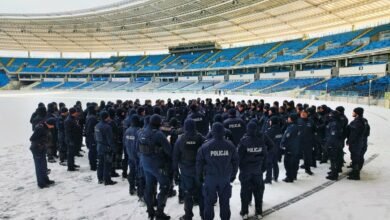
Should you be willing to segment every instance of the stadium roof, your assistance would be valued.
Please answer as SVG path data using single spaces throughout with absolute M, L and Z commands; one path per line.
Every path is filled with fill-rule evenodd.
M 0 14 L 0 50 L 42 51 L 85 52 L 120 51 L 144 51 L 163 50 L 180 43 L 186 43 L 202 41 L 216 41 L 222 45 L 229 45 L 248 42 L 255 42 L 259 43 L 272 40 L 282 40 L 310 36 L 314 33 L 338 32 L 390 21 L 390 0 L 384 0 L 126 0 L 95 8 L 74 11 L 34 14 L 16 14 L 4 13 Z

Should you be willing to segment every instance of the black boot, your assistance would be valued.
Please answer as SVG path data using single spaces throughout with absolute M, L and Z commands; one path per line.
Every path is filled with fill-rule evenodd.
M 309 175 L 314 175 L 314 173 L 310 170 L 305 170 L 305 174 L 306 173 Z
M 348 179 L 353 180 L 360 180 L 360 170 L 359 165 L 353 165 L 353 169 L 351 173 L 349 175 Z
M 136 191 L 136 189 L 132 187 L 130 187 L 129 192 L 130 195 L 135 195 Z
M 165 214 L 162 210 L 159 210 L 157 211 L 155 216 L 156 220 L 169 220 L 171 217 Z
M 114 181 L 110 180 L 112 181 L 104 182 L 104 184 L 105 186 L 110 185 L 114 185 L 118 182 Z

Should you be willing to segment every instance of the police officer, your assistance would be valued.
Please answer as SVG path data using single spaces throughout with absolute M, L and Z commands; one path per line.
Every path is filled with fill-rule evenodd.
M 87 107 L 88 113 L 86 117 L 85 132 L 86 140 L 86 144 L 89 151 L 88 153 L 88 157 L 90 166 L 90 170 L 95 171 L 97 170 L 97 148 L 95 139 L 95 135 L 94 133 L 96 124 L 98 123 L 96 110 L 94 105 L 91 105 Z
M 150 219 L 156 218 L 157 219 L 170 219 L 170 217 L 163 212 L 167 201 L 170 182 L 169 174 L 173 168 L 169 166 L 172 155 L 172 147 L 163 133 L 159 130 L 162 121 L 160 116 L 155 114 L 150 117 L 149 126 L 139 132 L 137 143 L 138 148 L 140 152 L 141 165 L 143 168 L 146 182 L 144 198 L 147 206 L 147 211 Z M 157 211 L 154 210 L 153 205 L 153 194 L 154 188 L 158 181 L 160 188 L 157 200 Z
M 175 143 L 173 157 L 173 169 L 176 173 L 179 167 L 180 169 L 180 182 L 181 186 L 184 191 L 184 207 L 185 215 L 180 218 L 182 220 L 191 220 L 193 216 L 193 212 L 192 212 L 194 200 L 198 199 L 199 203 L 200 212 L 200 216 L 203 216 L 203 205 L 201 191 L 201 185 L 196 175 L 196 157 L 198 150 L 206 140 L 201 134 L 197 132 L 196 128 L 195 123 L 192 119 L 187 119 L 184 123 L 184 132 Z
M 131 119 L 131 123 L 130 127 L 126 130 L 124 134 L 124 138 L 123 142 L 128 156 L 129 157 L 128 162 L 129 169 L 130 171 L 128 177 L 129 187 L 129 191 L 130 195 L 134 195 L 136 191 L 137 180 L 138 174 L 139 164 L 139 160 L 138 153 L 136 147 L 137 140 L 138 136 L 138 133 L 141 127 L 141 121 L 139 116 L 135 115 L 133 115 Z M 143 197 L 143 195 L 140 196 Z
M 340 159 L 339 161 L 340 156 L 339 154 L 341 153 L 340 148 L 342 149 L 343 145 L 342 140 L 343 142 L 343 128 L 342 123 L 340 120 L 340 113 L 337 111 L 332 111 L 329 115 L 329 122 L 326 127 L 326 144 L 328 148 L 328 151 L 330 159 L 331 165 L 329 174 L 326 178 L 330 180 L 337 180 L 338 178 L 339 171 L 341 168 Z
M 220 219 L 225 220 L 230 219 L 230 215 L 231 215 L 229 202 L 232 194 L 232 188 L 230 183 L 235 180 L 238 169 L 238 155 L 235 146 L 230 142 L 224 139 L 225 131 L 224 126 L 220 123 L 214 123 L 212 128 L 213 138 L 202 145 L 197 154 L 196 169 L 199 181 L 203 183 L 204 212 L 203 216 L 204 220 L 210 220 L 214 218 L 214 204 L 218 197 L 219 198 L 220 212 Z
M 196 104 L 192 104 L 190 108 L 191 109 L 191 113 L 187 116 L 187 119 L 192 119 L 195 121 L 196 125 L 197 128 L 200 133 L 205 136 L 208 133 L 209 129 L 209 125 L 204 114 L 200 113 L 197 105 Z
M 231 131 L 229 129 L 225 128 L 225 139 L 231 141 L 233 140 L 233 136 Z M 213 119 L 213 123 L 220 122 L 218 123 L 223 123 L 223 119 L 221 114 L 215 114 L 214 118 Z M 212 139 L 212 133 L 210 130 L 206 137 L 207 141 L 208 140 Z
M 31 137 L 30 136 L 31 145 L 30 149 L 33 155 L 34 162 L 37 180 L 38 187 L 42 189 L 42 188 L 46 188 L 55 183 L 48 178 L 47 167 L 46 153 L 49 142 L 49 137 L 50 129 L 54 129 L 56 122 L 56 118 L 48 118 L 48 119 L 37 124 Z
M 67 147 L 67 161 L 68 171 L 77 171 L 79 167 L 78 165 L 75 165 L 74 158 L 77 153 L 79 141 L 82 134 L 81 128 L 77 121 L 78 113 L 75 108 L 70 108 L 69 110 L 69 114 L 67 118 L 64 123 L 65 135 L 65 139 Z
M 364 162 L 365 161 L 364 156 L 367 150 L 368 144 L 368 138 L 370 135 L 370 126 L 367 119 L 363 117 L 363 113 L 362 115 L 363 119 L 365 128 L 364 127 L 363 140 L 363 146 L 361 154 L 360 163 L 360 167 L 359 165 L 360 171 L 363 168 Z
M 283 181 L 288 183 L 292 183 L 297 178 L 297 174 L 299 166 L 299 154 L 300 150 L 299 150 L 301 138 L 301 134 L 297 124 L 298 116 L 294 113 L 289 115 L 288 120 L 288 126 L 282 138 L 281 143 L 281 148 L 285 151 L 284 164 L 286 172 L 286 177 Z
M 300 113 L 300 117 L 298 120 L 298 126 L 300 130 L 301 136 L 302 136 L 300 145 L 302 152 L 303 150 L 304 166 L 305 172 L 310 175 L 313 175 L 313 172 L 311 170 L 313 151 L 315 144 L 315 127 L 314 122 L 312 119 L 308 118 L 308 111 L 304 108 Z
M 349 175 L 348 179 L 355 180 L 360 180 L 360 170 L 361 160 L 362 156 L 361 155 L 363 151 L 364 145 L 365 124 L 365 122 L 363 119 L 363 115 L 364 109 L 360 107 L 354 109 L 352 115 L 354 119 L 348 126 L 348 130 L 347 145 L 349 145 L 349 149 L 351 154 L 352 164 L 352 170 L 349 174 Z
M 97 146 L 98 160 L 97 175 L 98 179 L 98 183 L 100 184 L 104 183 L 104 185 L 113 185 L 117 183 L 111 180 L 111 174 L 113 155 L 113 149 L 115 146 L 112 128 L 109 123 L 111 119 L 109 115 L 106 111 L 102 111 L 100 114 L 101 121 L 95 126 L 95 139 Z
M 33 112 L 30 118 L 30 122 L 32 126 L 32 131 L 34 131 L 36 125 L 44 119 L 47 113 L 46 108 L 44 104 L 45 103 L 39 103 L 36 110 Z M 39 116 L 40 115 L 39 119 L 37 116 Z M 39 120 L 40 119 L 42 120 Z
M 58 133 L 57 129 L 51 129 L 50 132 L 50 143 L 48 146 L 47 155 L 49 164 L 50 163 L 54 163 L 56 162 L 55 158 L 57 157 L 57 152 L 58 148 L 57 143 L 58 145 Z M 48 104 L 47 114 L 46 118 L 53 118 L 57 119 L 58 115 L 57 113 L 58 110 L 55 102 L 54 104 L 53 102 Z
M 66 107 L 62 107 L 60 111 L 60 115 L 57 121 L 57 123 L 56 127 L 58 131 L 58 137 L 59 153 L 60 165 L 66 166 L 66 163 L 65 163 L 67 156 L 67 147 L 65 139 L 65 126 L 64 128 L 65 121 L 68 115 L 68 110 Z
M 336 106 L 336 111 L 339 112 L 339 117 L 342 128 L 343 129 L 342 146 L 339 150 L 340 151 L 337 155 L 340 157 L 338 158 L 339 162 L 337 162 L 341 165 L 339 170 L 338 171 L 340 174 L 342 171 L 342 167 L 343 167 L 345 162 L 344 159 L 344 154 L 345 141 L 347 137 L 347 133 L 348 129 L 347 128 L 349 123 L 348 119 L 345 115 L 345 108 L 342 106 L 338 106 L 337 108 Z
M 245 133 L 246 131 L 246 127 L 245 123 L 241 118 L 237 118 L 236 116 L 237 112 L 236 109 L 232 108 L 233 109 L 229 109 L 228 114 L 229 112 L 229 118 L 225 120 L 223 124 L 225 128 L 229 129 L 231 131 L 232 135 L 232 141 L 235 146 L 236 146 L 239 144 L 240 140 Z
M 278 118 L 274 116 L 273 115 L 270 119 L 269 124 L 270 122 L 270 127 L 266 130 L 265 134 L 274 142 L 274 147 L 269 150 L 268 152 L 266 162 L 267 160 L 267 171 L 266 176 L 265 183 L 271 184 L 272 182 L 272 178 L 276 183 L 278 180 L 279 175 L 279 171 L 278 160 L 279 162 L 281 152 L 280 151 L 280 143 L 283 135 Z
M 253 193 L 255 200 L 255 214 L 258 219 L 261 218 L 262 212 L 262 206 L 264 190 L 263 173 L 266 168 L 266 160 L 268 149 L 269 147 L 271 149 L 275 147 L 271 139 L 266 135 L 262 133 L 258 133 L 258 128 L 256 122 L 250 122 L 247 126 L 247 132 L 241 140 L 238 146 L 239 164 L 240 172 L 239 179 L 241 183 L 241 210 L 240 214 L 244 219 L 248 219 L 248 207 Z

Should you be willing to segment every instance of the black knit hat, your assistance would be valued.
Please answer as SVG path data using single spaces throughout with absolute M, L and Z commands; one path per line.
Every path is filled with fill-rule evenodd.
M 337 108 L 336 106 L 336 111 L 337 111 L 343 114 L 345 112 L 345 108 L 342 106 L 338 106 Z
M 69 111 L 68 110 L 66 107 L 62 107 L 60 111 L 61 113 L 65 113 Z
M 69 109 L 69 114 L 71 114 L 71 115 L 77 112 L 76 110 L 77 109 L 73 107 Z
M 151 116 L 149 124 L 154 127 L 160 127 L 161 125 L 162 120 L 160 116 L 156 114 L 155 114 Z
M 102 113 L 101 111 L 99 115 L 102 120 L 106 120 L 109 116 L 108 112 L 106 111 L 102 111 Z
M 54 117 L 52 117 L 48 118 L 45 122 L 46 122 L 46 124 L 53 126 L 57 125 L 56 124 L 56 120 L 57 121 Z
M 364 110 L 363 108 L 359 107 L 356 108 L 352 111 L 354 112 L 361 117 L 363 116 Z
M 298 115 L 295 113 L 293 113 L 289 115 L 289 118 L 292 120 L 290 121 L 296 122 L 298 119 Z

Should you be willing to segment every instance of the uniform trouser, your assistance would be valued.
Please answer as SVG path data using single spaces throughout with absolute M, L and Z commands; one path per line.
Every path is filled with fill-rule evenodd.
M 128 176 L 127 177 L 129 184 L 130 190 L 133 189 L 135 189 L 137 184 L 137 175 L 138 167 L 136 161 L 132 160 L 128 160 L 128 164 L 129 168 L 130 171 Z
M 352 168 L 355 164 L 356 165 L 360 166 L 361 163 L 362 153 L 365 150 L 363 145 L 359 143 L 360 144 L 350 144 L 350 149 L 352 164 Z
M 53 142 L 49 144 L 47 151 L 47 155 L 48 159 L 54 159 L 54 158 L 57 154 L 57 143 L 54 143 L 54 140 Z
M 73 145 L 67 145 L 68 149 L 67 147 L 67 163 L 68 169 L 74 169 L 75 161 L 76 160 L 74 160 L 77 149 L 77 146 Z
M 286 172 L 286 177 L 291 180 L 292 180 L 296 179 L 297 175 L 297 174 L 299 163 L 298 157 L 294 155 L 286 153 L 284 159 L 284 164 Z
M 87 147 L 89 151 L 88 152 L 88 157 L 91 170 L 92 169 L 96 169 L 97 167 L 97 147 L 96 143 L 92 142 L 92 141 L 87 139 L 86 142 Z
M 322 153 L 321 156 L 321 161 L 323 162 L 327 162 L 329 158 L 327 144 L 326 146 L 325 141 L 322 141 L 321 146 Z
M 338 171 L 340 167 L 340 162 L 339 158 L 340 150 L 339 150 L 341 147 L 335 144 L 333 145 L 328 145 L 328 151 L 331 164 L 330 171 L 331 169 L 331 175 L 334 176 L 338 177 Z
M 187 174 L 182 172 L 180 178 L 180 185 L 184 192 L 184 205 L 185 217 L 186 219 L 190 219 L 194 216 L 192 211 L 193 207 L 194 201 L 196 198 L 198 200 L 199 206 L 200 215 L 202 218 L 204 210 L 202 195 L 202 190 L 201 185 L 197 179 L 195 174 L 191 175 L 192 174 Z
M 59 158 L 61 162 L 64 162 L 66 160 L 67 156 L 67 147 L 65 142 L 64 141 L 60 141 L 59 144 Z
M 364 140 L 363 142 L 363 146 L 360 154 L 360 158 L 359 169 L 361 170 L 363 167 L 365 161 L 364 156 L 367 151 L 367 140 Z
M 338 149 L 338 159 L 339 169 L 341 169 L 343 167 L 344 163 L 344 153 L 345 155 L 343 148 L 344 150 L 344 140 L 343 142 Z
M 97 176 L 99 181 L 103 181 L 107 183 L 112 181 L 111 178 L 111 174 L 112 158 L 112 154 L 110 153 L 106 153 L 104 154 L 100 154 L 98 155 L 98 159 Z
M 204 203 L 204 220 L 210 220 L 214 218 L 214 204 L 218 197 L 219 201 L 220 211 L 220 216 L 221 220 L 226 220 L 230 219 L 231 214 L 230 207 L 230 200 L 232 192 L 232 188 L 230 184 L 230 177 L 226 178 L 220 177 L 221 176 L 215 177 L 206 176 L 204 182 L 202 190 Z
M 137 174 L 137 194 L 139 198 L 144 198 L 145 188 L 146 182 L 144 173 L 142 168 L 138 163 Z
M 114 156 L 113 159 L 113 170 L 118 169 L 123 169 L 122 164 L 123 145 L 121 142 L 120 144 L 116 144 L 116 150 L 113 155 Z
M 127 152 L 126 148 L 123 148 L 124 158 L 122 161 L 122 172 L 126 174 L 127 174 L 129 166 L 128 165 L 129 158 Z
M 274 178 L 276 180 L 277 180 L 279 175 L 279 169 L 278 162 L 279 156 L 278 152 L 273 152 L 267 155 L 267 168 L 266 177 L 266 181 L 271 181 L 272 179 L 272 174 Z
M 310 171 L 310 168 L 313 162 L 313 145 L 309 142 L 303 146 L 303 152 L 304 166 L 306 171 Z
M 47 173 L 47 168 L 46 151 L 44 150 L 35 150 L 31 149 L 33 156 L 35 168 L 36 175 L 37 181 L 38 186 L 42 187 L 47 185 L 49 179 Z
M 264 185 L 263 178 L 262 174 L 246 174 L 240 173 L 239 180 L 240 178 L 241 186 L 241 194 L 240 192 L 241 200 L 241 213 L 244 214 L 248 214 L 248 207 L 253 193 L 255 200 L 255 205 L 256 213 L 258 214 L 262 214 L 262 207 L 264 191 Z
M 363 156 L 362 157 L 362 152 L 364 152 L 364 147 L 362 143 L 359 143 L 355 144 L 350 144 L 350 148 L 352 163 L 352 167 L 353 175 L 357 175 L 358 176 L 360 172 L 360 167 L 362 163 L 361 159 Z
M 144 195 L 145 202 L 147 206 L 147 210 L 149 214 L 154 212 L 153 206 L 155 186 L 159 183 L 159 192 L 157 198 L 157 209 L 159 212 L 163 212 L 165 207 L 168 196 L 168 192 L 170 184 L 170 180 L 168 175 L 159 170 L 158 171 L 146 169 L 144 169 L 144 172 L 146 183 Z

